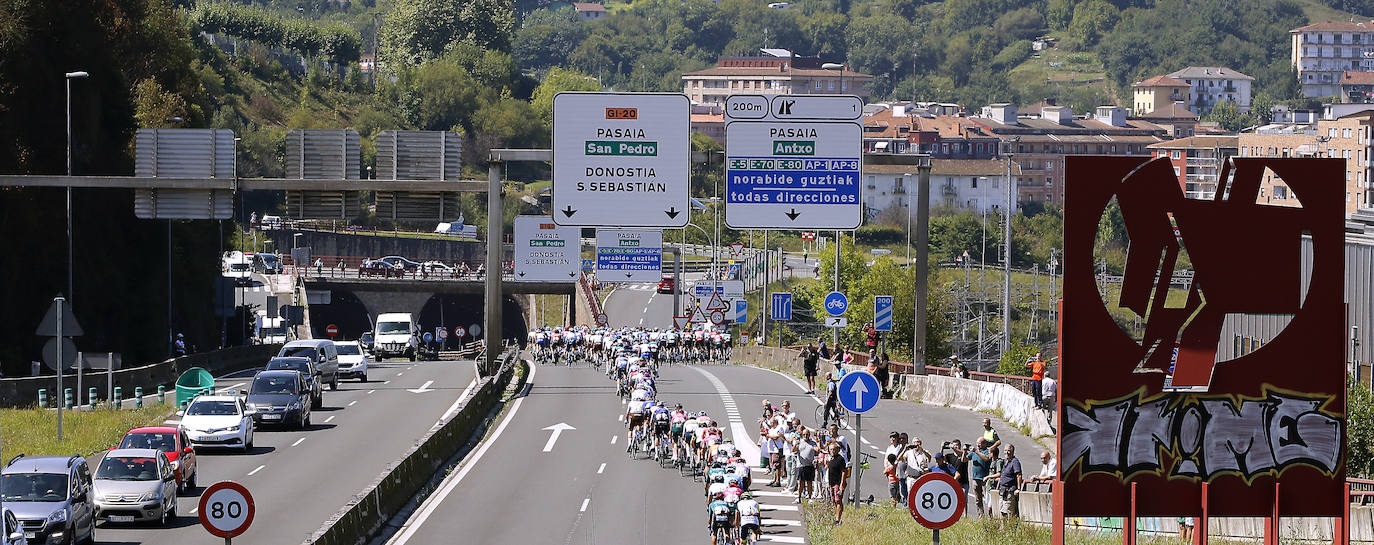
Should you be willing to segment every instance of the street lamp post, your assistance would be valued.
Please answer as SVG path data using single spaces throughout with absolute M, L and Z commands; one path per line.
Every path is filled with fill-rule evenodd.
M 88 72 L 83 71 L 65 72 L 66 94 L 66 123 L 67 143 L 66 150 L 67 176 L 73 176 L 71 94 L 71 80 L 76 79 L 85 79 L 89 77 Z M 67 299 L 69 304 L 74 298 L 73 280 L 74 256 L 72 197 L 72 190 L 69 185 L 66 189 L 66 209 L 68 254 L 67 273 Z
M 844 80 L 846 68 L 844 64 L 836 63 L 823 63 L 821 67 L 822 69 L 831 71 L 838 70 L 840 73 L 840 93 L 844 93 L 845 90 L 844 85 Z
M 1011 298 L 1010 291 L 1011 287 L 1012 231 L 1011 225 L 1015 196 L 1014 180 L 1012 176 L 1012 158 L 1015 150 L 1013 145 L 1019 141 L 1019 137 L 1012 137 L 1006 142 L 1004 154 L 1007 160 L 1006 175 L 1006 199 L 1004 213 L 1005 218 L 1004 231 L 1004 264 L 1003 293 L 1003 333 L 1001 345 L 1002 353 L 1005 354 L 1010 348 L 1011 314 Z

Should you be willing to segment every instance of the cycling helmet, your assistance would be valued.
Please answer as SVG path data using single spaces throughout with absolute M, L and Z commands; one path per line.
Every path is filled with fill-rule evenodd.
M 679 410 L 683 408 L 681 403 L 676 403 L 674 408 Z
M 745 499 L 751 499 L 753 498 L 753 494 L 749 491 L 745 491 L 742 496 Z

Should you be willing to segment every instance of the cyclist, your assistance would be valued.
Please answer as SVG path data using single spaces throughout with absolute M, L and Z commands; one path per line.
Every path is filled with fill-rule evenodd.
M 678 446 L 682 445 L 687 419 L 687 413 L 683 409 L 681 404 L 677 403 L 670 414 L 670 435 L 671 443 L 674 447 L 672 457 L 674 462 L 678 461 Z
M 726 543 L 718 543 L 717 539 L 718 531 L 723 530 L 726 536 L 730 535 L 735 527 L 737 511 L 731 504 L 725 501 L 722 493 L 712 497 L 712 501 L 707 505 L 708 519 L 708 528 L 712 538 L 712 545 L 730 545 Z
M 630 399 L 626 407 L 627 435 L 627 441 L 626 452 L 630 452 L 634 447 L 634 439 L 636 431 L 641 430 L 646 420 L 648 402 L 642 390 L 635 390 Z
M 652 435 L 654 452 L 657 453 L 660 445 L 665 444 L 668 440 L 670 430 L 671 418 L 669 409 L 660 401 L 654 403 L 650 410 L 653 427 L 653 431 Z
M 755 541 L 762 538 L 761 530 L 760 509 L 759 503 L 753 499 L 753 495 L 749 492 L 745 492 L 742 499 L 738 502 L 736 506 L 740 528 L 740 538 L 742 542 L 747 541 L 751 532 L 755 537 Z

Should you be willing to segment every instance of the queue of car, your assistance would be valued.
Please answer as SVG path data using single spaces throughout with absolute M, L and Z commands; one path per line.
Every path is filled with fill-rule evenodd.
M 322 406 L 324 384 L 336 391 L 340 379 L 351 378 L 366 382 L 369 357 L 360 343 L 323 340 L 290 341 L 254 376 L 246 392 L 222 392 L 196 396 L 178 414 L 181 420 L 177 426 L 154 426 L 131 429 L 101 459 L 93 473 L 83 456 L 16 456 L 8 460 L 0 472 L 0 545 L 66 545 L 94 543 L 98 523 L 150 522 L 165 525 L 178 516 L 178 495 L 196 490 L 199 471 L 197 449 L 226 448 L 248 453 L 253 449 L 255 431 L 260 427 L 279 426 L 285 429 L 306 429 L 311 425 L 311 411 Z

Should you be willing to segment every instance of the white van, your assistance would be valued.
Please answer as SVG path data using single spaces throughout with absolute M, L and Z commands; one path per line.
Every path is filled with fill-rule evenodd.
M 410 313 L 385 313 L 378 316 L 374 330 L 373 351 L 379 359 L 393 356 L 409 358 L 412 362 L 416 360 L 419 341 L 419 328 Z

